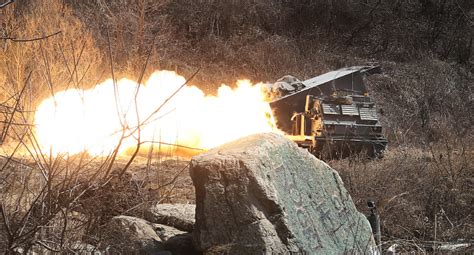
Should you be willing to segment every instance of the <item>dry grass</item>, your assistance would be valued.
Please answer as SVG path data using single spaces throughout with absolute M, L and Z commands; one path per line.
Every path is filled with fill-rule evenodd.
M 2 48 L 0 52 L 0 71 L 4 83 L 0 84 L 5 97 L 11 96 L 22 87 L 28 74 L 32 71 L 31 82 L 28 86 L 28 92 L 33 99 L 32 104 L 37 104 L 40 99 L 51 96 L 53 92 L 66 88 L 81 88 L 97 81 L 97 71 L 100 71 L 100 56 L 93 40 L 93 36 L 76 16 L 74 16 L 70 9 L 59 0 L 49 0 L 45 1 L 31 1 L 27 4 L 14 3 L 7 8 L 0 10 L 2 27 L 0 31 L 0 35 L 21 39 L 28 39 L 41 37 L 61 32 L 47 39 L 28 42 L 17 42 L 9 40 L 0 41 Z
M 463 240 L 468 243 L 474 239 L 473 225 L 474 195 L 472 191 L 474 187 L 474 166 L 472 160 L 474 152 L 472 146 L 464 147 L 456 140 L 449 143 L 437 143 L 421 149 L 417 149 L 410 147 L 397 147 L 386 152 L 383 159 L 371 161 L 356 157 L 328 162 L 331 166 L 338 170 L 355 203 L 361 211 L 366 211 L 366 200 L 374 200 L 377 204 L 381 215 L 383 240 L 389 244 L 397 240 L 409 240 L 414 243 L 421 244 L 425 241 L 456 241 Z M 451 147 L 454 142 L 458 142 L 456 147 Z

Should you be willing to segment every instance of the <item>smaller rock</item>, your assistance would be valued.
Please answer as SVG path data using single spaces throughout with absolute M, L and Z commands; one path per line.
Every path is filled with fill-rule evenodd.
M 386 254 L 389 255 L 396 255 L 397 253 L 397 251 L 399 246 L 398 244 L 394 244 L 392 245 L 387 249 Z
M 103 253 L 94 246 L 86 243 L 79 242 L 75 242 L 70 248 L 75 254 L 84 255 L 100 255 Z
M 173 255 L 175 254 L 170 251 L 162 251 L 160 252 L 152 254 L 155 255 Z
M 192 232 L 194 227 L 195 219 L 195 204 L 158 204 L 148 209 L 145 213 L 145 219 L 151 222 L 155 223 L 162 224 L 173 227 L 180 230 L 188 232 Z
M 160 224 L 152 224 L 156 232 L 162 241 L 164 242 L 173 237 L 177 235 L 185 234 L 186 232 L 176 229 L 176 228 Z
M 112 254 L 156 254 L 165 251 L 164 246 L 161 239 L 156 232 L 152 224 L 145 220 L 138 218 L 127 216 L 115 216 L 109 223 L 103 233 L 105 237 L 104 240 L 106 252 Z
M 199 254 L 195 248 L 193 244 L 193 235 L 190 233 L 183 233 L 185 234 L 180 234 L 169 238 L 164 244 L 165 249 L 171 251 L 173 255 L 180 255 L 195 254 Z
M 458 252 L 463 253 L 465 252 L 466 254 L 470 252 L 469 250 L 473 251 L 469 248 L 474 248 L 474 244 L 472 243 L 461 243 L 457 244 L 453 243 L 446 243 L 448 244 L 443 244 L 438 247 L 437 250 L 442 252 L 451 253 L 456 253 Z
M 195 254 L 197 253 L 192 242 L 192 238 L 193 238 L 191 233 L 185 232 L 169 226 L 158 224 L 152 224 L 156 232 L 163 242 L 165 249 L 171 251 L 175 255 Z

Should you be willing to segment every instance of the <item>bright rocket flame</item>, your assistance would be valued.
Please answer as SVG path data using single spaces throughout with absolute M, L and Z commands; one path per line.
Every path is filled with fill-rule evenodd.
M 274 122 L 270 108 L 261 89 L 262 84 L 253 85 L 247 80 L 238 80 L 235 90 L 223 84 L 218 90 L 217 96 L 207 96 L 195 86 L 185 86 L 158 111 L 154 113 L 186 80 L 172 71 L 157 71 L 141 86 L 137 86 L 135 81 L 124 79 L 118 81 L 115 87 L 112 80 L 108 80 L 89 90 L 72 89 L 60 92 L 42 102 L 36 111 L 35 120 L 37 138 L 43 150 L 56 155 L 60 153 L 74 154 L 85 151 L 95 155 L 106 155 L 116 148 L 123 134 L 125 135 L 120 147 L 121 152 L 136 145 L 139 134 L 141 142 L 157 142 L 182 145 L 195 148 L 208 149 L 250 134 L 274 131 Z M 145 122 L 138 133 L 137 124 Z

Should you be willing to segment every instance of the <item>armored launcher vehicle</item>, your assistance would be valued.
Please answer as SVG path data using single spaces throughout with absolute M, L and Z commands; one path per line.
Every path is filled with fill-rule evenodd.
M 278 128 L 288 134 L 290 139 L 294 140 L 299 146 L 306 148 L 315 155 L 321 158 L 327 158 L 344 157 L 354 153 L 366 152 L 370 157 L 380 157 L 388 142 L 382 132 L 382 127 L 378 119 L 376 105 L 369 95 L 362 76 L 380 72 L 380 66 L 354 66 L 333 71 L 301 82 L 293 76 L 286 76 L 279 80 L 272 86 L 271 91 L 274 99 L 270 103 L 276 120 L 276 124 Z

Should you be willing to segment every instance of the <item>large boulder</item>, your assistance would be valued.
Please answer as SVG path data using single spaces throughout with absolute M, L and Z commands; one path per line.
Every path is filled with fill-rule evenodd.
M 151 222 L 165 225 L 170 226 L 183 231 L 192 232 L 194 227 L 195 217 L 195 204 L 156 204 L 148 209 L 145 213 L 145 219 Z
M 280 135 L 267 133 L 249 136 L 211 150 L 192 159 L 190 172 L 196 191 L 196 220 L 193 236 L 196 247 L 207 254 L 286 254 L 290 253 L 311 254 L 374 253 L 376 248 L 369 223 L 363 215 L 357 211 L 337 172 L 305 150 L 298 148 L 295 143 Z

